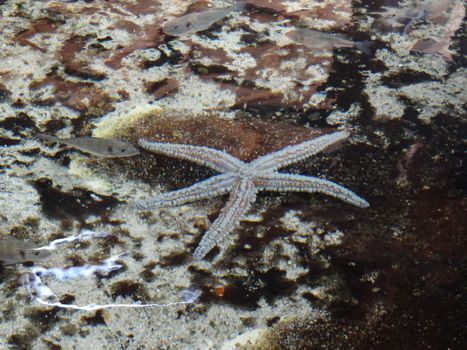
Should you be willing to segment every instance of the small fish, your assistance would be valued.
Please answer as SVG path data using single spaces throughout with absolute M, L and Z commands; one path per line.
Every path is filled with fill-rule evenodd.
M 33 243 L 14 238 L 8 238 L 0 240 L 0 265 L 9 265 L 18 263 L 31 261 L 33 262 L 47 257 L 51 254 L 49 251 L 41 250 L 33 250 L 38 247 Z
M 428 39 L 424 39 L 416 42 L 411 49 L 411 51 L 432 54 L 442 57 L 445 61 L 453 61 L 452 54 L 449 50 L 449 46 L 450 42 L 447 40 L 440 40 Z
M 416 22 L 423 19 L 427 17 L 427 9 L 423 8 L 417 8 L 417 11 L 416 11 L 409 13 L 407 18 L 411 18 L 410 19 L 404 27 L 402 33 L 403 35 L 407 35 L 409 31 Z
M 403 17 L 410 19 L 410 20 L 404 27 L 402 34 L 406 36 L 415 22 L 422 20 L 427 20 L 433 22 L 438 18 L 443 16 L 450 17 L 446 12 L 450 12 L 457 2 L 456 0 L 436 0 L 430 2 L 408 10 Z
M 166 22 L 162 27 L 163 32 L 172 36 L 185 36 L 206 30 L 216 22 L 222 19 L 234 11 L 242 11 L 246 5 L 246 1 L 240 1 L 231 7 L 223 8 L 211 9 L 184 15 L 177 17 Z
M 414 24 L 421 21 L 427 21 L 431 23 L 443 26 L 449 21 L 456 11 L 461 11 L 464 7 L 463 2 L 458 0 L 431 0 L 433 1 L 423 2 L 415 6 L 407 8 L 387 7 L 383 7 L 384 11 L 376 12 L 372 13 L 382 18 L 383 23 L 386 23 L 392 27 L 396 27 L 403 26 L 402 35 L 408 35 L 413 29 Z
M 116 157 L 127 157 L 139 154 L 139 150 L 127 143 L 118 140 L 93 137 L 60 138 L 49 135 L 41 134 L 37 134 L 36 137 L 40 140 L 60 143 L 87 153 L 94 155 L 94 156 L 111 158 Z
M 342 37 L 341 36 L 333 35 L 309 29 L 299 28 L 300 29 L 295 29 L 288 32 L 285 35 L 292 40 L 305 46 L 312 49 L 325 50 L 331 50 L 335 48 L 346 47 L 355 47 L 361 51 L 368 54 L 370 53 L 371 42 L 355 42 Z

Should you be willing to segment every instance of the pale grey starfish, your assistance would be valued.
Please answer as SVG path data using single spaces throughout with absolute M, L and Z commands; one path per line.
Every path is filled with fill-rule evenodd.
M 191 161 L 213 169 L 221 174 L 180 190 L 164 193 L 137 205 L 140 209 L 147 209 L 153 206 L 159 207 L 180 205 L 185 203 L 230 193 L 230 198 L 218 217 L 205 234 L 193 255 L 195 259 L 202 259 L 216 246 L 222 249 L 231 231 L 235 229 L 242 217 L 249 209 L 256 198 L 257 191 L 270 191 L 283 192 L 287 191 L 308 192 L 320 192 L 342 200 L 359 207 L 364 208 L 369 206 L 368 202 L 349 190 L 333 182 L 315 177 L 280 173 L 276 170 L 309 157 L 316 154 L 332 144 L 345 139 L 350 135 L 346 132 L 335 132 L 293 146 L 289 146 L 279 151 L 258 158 L 248 163 L 242 161 L 222 151 L 206 147 L 199 146 L 154 142 L 141 139 L 139 143 L 142 147 L 150 151 L 168 156 Z

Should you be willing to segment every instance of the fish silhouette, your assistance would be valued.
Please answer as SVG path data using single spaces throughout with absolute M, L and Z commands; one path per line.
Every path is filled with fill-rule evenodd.
M 40 140 L 51 142 L 55 142 L 67 145 L 69 147 L 75 148 L 83 152 L 91 154 L 95 156 L 111 158 L 116 157 L 127 157 L 139 154 L 139 150 L 127 143 L 114 139 L 109 139 L 93 137 L 60 138 L 49 135 L 41 134 L 37 134 L 36 137 Z
M 188 14 L 177 17 L 166 22 L 162 27 L 163 32 L 172 36 L 183 36 L 206 30 L 216 22 L 222 19 L 231 13 L 237 11 L 242 11 L 246 5 L 246 1 L 239 1 L 238 3 L 232 6 L 225 8 L 210 9 L 198 12 Z
M 365 53 L 370 53 L 371 42 L 355 42 L 338 35 L 333 35 L 313 30 L 303 28 L 299 28 L 290 31 L 285 34 L 288 38 L 307 47 L 311 49 L 326 50 L 333 50 L 334 48 L 347 47 L 355 47 L 361 51 Z
M 34 262 L 41 259 L 48 257 L 51 253 L 46 250 L 33 250 L 38 246 L 31 242 L 25 241 L 15 238 L 8 238 L 0 240 L 0 265 L 10 265 L 22 262 L 27 262 L 31 261 Z

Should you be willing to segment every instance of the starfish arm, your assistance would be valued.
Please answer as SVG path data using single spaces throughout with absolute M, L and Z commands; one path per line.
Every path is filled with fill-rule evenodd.
M 365 208 L 369 206 L 368 202 L 351 191 L 342 186 L 330 181 L 314 177 L 298 175 L 276 173 L 272 173 L 256 177 L 254 181 L 258 190 L 282 192 L 288 191 L 305 192 L 311 193 L 316 192 L 322 193 L 342 200 L 358 207 Z
M 245 167 L 245 163 L 225 152 L 211 148 L 202 146 L 184 145 L 170 143 L 154 142 L 142 139 L 139 140 L 139 145 L 147 150 L 157 153 L 176 158 L 191 161 L 213 169 L 221 173 L 235 171 Z
M 142 201 L 135 204 L 136 208 L 143 210 L 146 210 L 152 207 L 160 207 L 175 206 L 194 201 L 205 199 L 224 194 L 229 192 L 232 187 L 235 178 L 228 174 L 221 174 L 195 184 L 189 187 L 174 191 L 163 193 L 152 198 L 146 201 Z
M 253 181 L 246 179 L 242 179 L 234 184 L 229 200 L 226 205 L 222 210 L 219 216 L 213 223 L 209 229 L 204 235 L 194 253 L 193 257 L 198 260 L 202 259 L 216 246 L 222 247 L 228 239 L 230 233 L 238 225 L 243 214 L 247 212 L 256 198 L 256 191 Z
M 335 132 L 335 133 L 324 135 L 296 145 L 286 147 L 276 152 L 258 158 L 250 163 L 253 169 L 260 171 L 273 171 L 312 156 L 320 152 L 332 144 L 345 139 L 349 136 L 349 132 Z

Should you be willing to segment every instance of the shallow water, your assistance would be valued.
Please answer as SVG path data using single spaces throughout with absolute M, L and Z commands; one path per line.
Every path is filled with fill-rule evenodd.
M 51 252 L 46 258 L 0 267 L 0 349 L 387 349 L 460 349 L 466 341 L 465 320 L 466 203 L 465 132 L 466 76 L 463 13 L 458 1 L 437 17 L 411 21 L 402 15 L 427 5 L 429 1 L 273 1 L 251 0 L 244 11 L 232 13 L 203 32 L 172 38 L 161 31 L 164 21 L 183 14 L 233 5 L 227 1 L 36 1 L 0 0 L 0 238 L 16 237 Z M 336 130 L 348 130 L 350 139 L 280 171 L 318 177 L 337 182 L 369 201 L 371 207 L 362 209 L 322 194 L 262 192 L 233 234 L 229 243 L 211 252 L 202 262 L 192 259 L 193 251 L 226 204 L 227 195 L 169 208 L 137 209 L 134 204 L 161 193 L 185 187 L 214 175 L 214 171 L 190 162 L 146 152 L 127 158 L 95 158 L 71 148 L 43 143 L 33 137 L 39 132 L 60 137 L 90 136 L 121 139 L 136 146 L 139 139 L 205 146 L 226 151 L 245 162 Z M 369 55 L 351 47 L 317 51 L 288 39 L 287 32 L 300 26 L 374 44 Z M 426 41 L 435 39 L 441 44 L 428 50 Z

